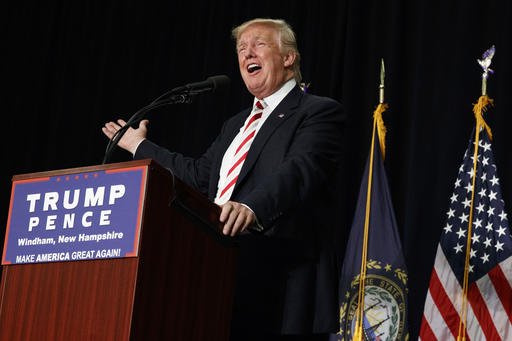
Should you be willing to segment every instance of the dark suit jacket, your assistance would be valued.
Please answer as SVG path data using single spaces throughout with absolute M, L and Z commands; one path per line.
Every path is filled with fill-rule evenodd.
M 336 174 L 341 155 L 344 118 L 340 104 L 332 99 L 304 93 L 296 86 L 272 112 L 256 135 L 233 192 L 231 200 L 246 204 L 253 210 L 264 229 L 262 233 L 250 232 L 237 237 L 240 243 L 239 266 L 232 324 L 236 328 L 250 330 L 258 329 L 289 334 L 336 331 L 338 324 L 338 297 L 337 293 L 339 266 L 335 241 L 331 237 L 330 230 L 343 228 L 332 224 L 341 220 L 332 219 L 340 211 L 336 207 Z M 175 175 L 213 200 L 216 194 L 220 168 L 224 153 L 250 113 L 250 108 L 237 114 L 225 122 L 218 137 L 204 154 L 198 159 L 189 158 L 177 153 L 173 153 L 146 140 L 137 149 L 135 158 L 151 158 L 173 171 Z

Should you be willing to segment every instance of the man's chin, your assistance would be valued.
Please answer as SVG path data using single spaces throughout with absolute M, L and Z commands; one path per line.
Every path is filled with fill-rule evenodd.
M 250 79 L 249 81 L 245 81 L 246 86 L 249 92 L 257 97 L 255 94 L 261 92 L 263 88 L 261 85 L 261 83 L 257 83 L 253 81 L 251 83 Z

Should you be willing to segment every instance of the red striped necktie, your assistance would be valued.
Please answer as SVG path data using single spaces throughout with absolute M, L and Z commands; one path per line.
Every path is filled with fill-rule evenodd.
M 257 101 L 250 116 L 247 119 L 244 125 L 241 141 L 235 150 L 234 155 L 226 176 L 226 180 L 221 183 L 223 183 L 222 187 L 218 193 L 215 202 L 218 204 L 222 204 L 226 202 L 230 199 L 232 193 L 239 175 L 244 162 L 246 158 L 252 142 L 256 133 L 256 129 L 262 116 L 265 102 Z

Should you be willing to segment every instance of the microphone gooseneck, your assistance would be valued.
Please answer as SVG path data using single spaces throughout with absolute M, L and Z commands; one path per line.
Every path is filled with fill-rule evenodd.
M 127 130 L 127 129 L 141 121 L 149 111 L 159 107 L 172 104 L 189 103 L 192 101 L 192 97 L 198 94 L 206 92 L 213 92 L 220 88 L 228 87 L 230 81 L 229 77 L 225 75 L 217 75 L 209 77 L 205 80 L 200 82 L 191 83 L 178 87 L 166 92 L 158 97 L 149 104 L 135 112 L 129 119 L 124 126 L 119 129 L 112 137 L 107 145 L 102 164 L 104 164 L 108 162 L 115 147 Z

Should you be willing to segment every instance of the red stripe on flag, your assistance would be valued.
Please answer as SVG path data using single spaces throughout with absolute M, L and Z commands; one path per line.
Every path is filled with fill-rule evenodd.
M 420 332 L 420 337 L 422 341 L 426 341 L 437 340 L 437 339 L 424 315 L 423 315 Z
M 430 290 L 432 298 L 436 305 L 438 310 L 445 321 L 451 332 L 455 339 L 457 337 L 460 318 L 458 313 L 455 309 L 450 299 L 446 293 L 441 282 L 440 281 L 436 271 L 436 268 L 432 272 L 429 291 Z M 448 263 L 444 265 L 449 267 Z
M 510 322 L 512 323 L 512 288 L 500 266 L 496 266 L 487 273 L 504 308 L 505 312 L 507 312 L 508 317 Z
M 485 336 L 487 340 L 500 340 L 501 338 L 496 329 L 491 316 L 488 309 L 485 301 L 483 298 L 477 285 L 473 282 L 470 286 L 468 293 L 468 299 L 471 305 L 474 314 L 480 325 L 480 328 Z

